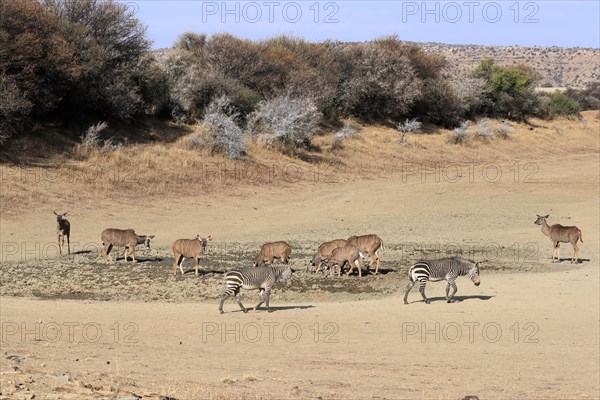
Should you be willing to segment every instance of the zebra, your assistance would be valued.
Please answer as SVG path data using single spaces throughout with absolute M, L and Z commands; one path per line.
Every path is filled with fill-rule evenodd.
M 419 290 L 425 303 L 429 304 L 430 300 L 425 296 L 425 287 L 428 280 L 434 281 L 447 280 L 446 295 L 446 299 L 449 304 L 457 291 L 457 287 L 455 281 L 458 276 L 467 276 L 476 286 L 480 286 L 479 266 L 483 261 L 479 262 L 455 256 L 456 257 L 447 258 L 436 260 L 426 260 L 418 261 L 409 268 L 409 282 L 406 287 L 404 293 L 404 304 L 408 304 L 407 299 L 409 293 L 416 281 L 419 281 Z M 449 296 L 450 288 L 454 291 Z
M 235 295 L 235 299 L 241 309 L 245 313 L 248 311 L 241 302 L 240 289 L 259 289 L 260 303 L 253 309 L 258 310 L 261 305 L 266 302 L 267 311 L 271 312 L 269 306 L 270 292 L 275 283 L 280 279 L 288 288 L 291 284 L 291 280 L 293 271 L 290 266 L 272 266 L 244 267 L 231 270 L 226 273 L 226 289 L 221 298 L 219 308 L 220 313 L 223 314 L 223 306 L 226 299 L 230 296 Z

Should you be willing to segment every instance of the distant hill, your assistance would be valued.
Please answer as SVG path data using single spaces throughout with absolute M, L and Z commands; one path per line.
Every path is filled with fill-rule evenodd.
M 469 45 L 454 45 L 438 43 L 413 43 L 420 46 L 430 53 L 443 54 L 449 60 L 451 72 L 455 74 L 471 70 L 482 60 L 492 56 L 498 64 L 505 65 L 527 64 L 543 75 L 540 86 L 559 87 L 570 87 L 579 88 L 585 86 L 587 82 L 600 80 L 600 49 L 584 48 L 540 47 Z

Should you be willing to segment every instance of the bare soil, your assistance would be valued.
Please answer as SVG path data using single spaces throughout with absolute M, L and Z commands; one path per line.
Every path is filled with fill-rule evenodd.
M 2 249 L 0 315 L 2 325 L 0 399 L 82 399 L 118 398 L 235 399 L 271 398 L 302 399 L 458 399 L 471 394 L 483 399 L 598 399 L 600 387 L 599 314 L 599 165 L 597 146 L 588 151 L 531 161 L 536 167 L 533 180 L 514 179 L 514 163 L 498 164 L 503 178 L 496 180 L 476 175 L 473 180 L 391 173 L 371 180 L 305 183 L 288 188 L 266 187 L 234 196 L 219 194 L 152 200 L 145 207 L 106 200 L 70 211 L 74 256 L 57 256 L 51 205 L 1 220 Z M 233 266 L 248 265 L 263 241 L 288 240 L 293 248 L 291 263 L 296 270 L 290 289 L 276 288 L 270 301 L 275 312 L 241 312 L 233 300 L 226 303 L 224 315 L 218 313 L 218 297 L 223 289 L 223 272 Z M 319 242 L 362 233 L 376 233 L 384 239 L 381 275 L 322 277 L 304 271 Z M 457 254 L 488 261 L 482 271 L 482 284 L 477 288 L 464 278 L 458 280 L 457 302 L 445 303 L 445 283 L 429 283 L 426 290 L 433 303 L 423 304 L 416 289 L 409 296 L 410 305 L 401 303 L 407 269 L 414 260 Z M 152 250 L 138 249 L 138 263 L 106 263 L 98 257 L 100 231 L 109 226 L 135 228 L 140 234 L 156 234 Z M 562 263 L 551 263 L 552 245 L 533 222 L 536 214 L 550 214 L 549 222 L 578 226 L 583 232 L 580 264 L 570 264 L 571 245 L 561 245 Z M 202 261 L 201 277 L 194 277 L 192 260 L 185 261 L 186 274 L 172 277 L 171 243 L 179 237 L 192 237 L 198 233 L 215 237 Z M 245 305 L 251 307 L 257 302 L 256 292 L 242 292 Z

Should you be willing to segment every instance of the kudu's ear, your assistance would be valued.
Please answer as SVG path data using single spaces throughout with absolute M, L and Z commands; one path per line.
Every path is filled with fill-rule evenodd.
M 152 239 L 156 236 L 154 235 L 150 236 L 148 236 L 150 240 L 151 239 Z
M 544 216 L 544 218 L 548 218 L 549 217 L 549 213 L 548 215 Z
M 211 235 L 208 235 L 207 239 L 210 241 L 212 241 L 212 239 L 213 239 Z
M 53 211 L 54 215 L 58 216 L 59 214 L 55 211 Z
M 62 214 L 63 217 L 66 217 L 67 215 L 67 213 Z

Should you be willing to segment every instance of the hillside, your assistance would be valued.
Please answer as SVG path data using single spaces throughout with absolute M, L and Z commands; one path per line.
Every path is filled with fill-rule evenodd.
M 560 87 L 570 87 L 581 88 L 591 81 L 600 80 L 600 49 L 583 48 L 539 47 L 469 45 L 455 45 L 439 43 L 415 43 L 431 53 L 442 54 L 447 57 L 452 74 L 457 74 L 469 71 L 485 58 L 493 57 L 499 64 L 506 65 L 526 64 L 531 66 L 543 76 L 539 86 Z

